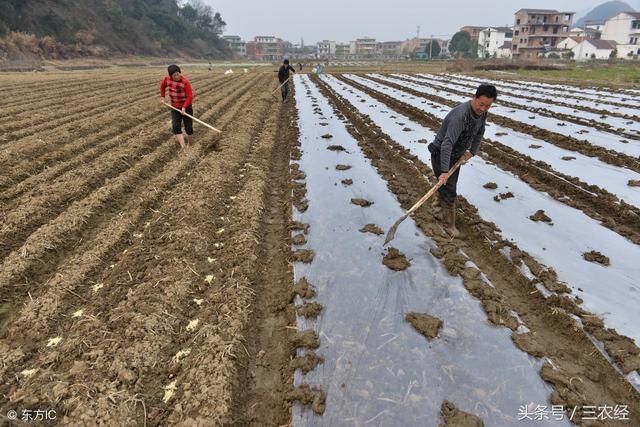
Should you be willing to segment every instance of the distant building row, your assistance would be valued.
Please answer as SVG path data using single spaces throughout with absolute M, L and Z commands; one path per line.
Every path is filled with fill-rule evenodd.
M 515 13 L 515 22 L 513 28 L 503 27 L 478 27 L 468 26 L 460 29 L 469 33 L 472 40 L 478 42 L 478 57 L 486 57 L 530 59 L 556 54 L 557 56 L 572 57 L 578 60 L 636 57 L 640 55 L 640 12 L 623 12 L 603 22 L 589 22 L 585 26 L 572 28 L 574 13 L 543 9 L 521 9 Z
M 448 52 L 448 40 L 424 38 L 415 38 L 403 41 L 391 41 L 379 42 L 374 38 L 367 37 L 344 43 L 328 40 L 321 41 L 312 46 L 308 46 L 293 44 L 275 36 L 256 36 L 253 41 L 245 42 L 238 36 L 222 36 L 236 57 L 259 61 L 279 61 L 285 57 L 292 57 L 304 59 L 339 60 L 386 59 L 399 59 L 423 56 L 428 53 L 427 48 L 432 40 L 439 46 L 441 55 Z
M 471 40 L 477 44 L 477 55 L 482 58 L 507 58 L 528 59 L 554 55 L 573 58 L 577 60 L 604 59 L 612 57 L 629 58 L 640 56 L 640 12 L 628 12 L 620 13 L 604 22 L 588 22 L 584 27 L 573 27 L 574 12 L 543 9 L 520 9 L 515 14 L 514 27 L 499 27 L 465 26 L 459 30 L 469 33 Z M 286 57 L 305 59 L 338 60 L 430 58 L 436 42 L 440 52 L 432 56 L 449 56 L 449 40 L 416 37 L 408 40 L 379 42 L 374 38 L 366 37 L 343 43 L 326 39 L 311 46 L 304 46 L 303 42 L 296 45 L 273 36 L 258 36 L 247 43 L 237 36 L 223 36 L 235 56 L 260 61 L 279 61 Z

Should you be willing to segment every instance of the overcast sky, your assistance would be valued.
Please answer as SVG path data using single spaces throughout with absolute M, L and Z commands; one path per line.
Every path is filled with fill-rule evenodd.
M 245 40 L 252 40 L 255 35 L 273 35 L 297 44 L 302 37 L 307 45 L 325 39 L 348 42 L 358 37 L 369 36 L 381 41 L 402 40 L 415 36 L 419 24 L 421 37 L 438 36 L 452 36 L 461 26 L 468 25 L 482 26 L 513 25 L 515 11 L 521 8 L 544 8 L 576 12 L 578 18 L 605 0 L 415 0 L 281 0 L 274 1 L 253 0 L 204 0 L 220 13 L 227 24 L 225 34 L 239 35 Z M 635 10 L 640 10 L 640 0 L 626 0 Z

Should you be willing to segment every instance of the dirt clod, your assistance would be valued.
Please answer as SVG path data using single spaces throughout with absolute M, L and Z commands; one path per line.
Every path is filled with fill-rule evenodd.
M 307 318 L 311 318 L 313 319 L 318 317 L 324 307 L 318 303 L 306 303 L 296 307 L 296 313 L 300 316 Z
M 383 264 L 389 268 L 395 271 L 402 271 L 406 269 L 410 266 L 410 262 L 407 260 L 406 256 L 397 249 L 390 246 L 387 253 L 383 259 Z
M 329 139 L 333 138 L 333 135 L 329 134 L 325 134 L 320 137 L 324 139 Z
M 295 231 L 302 231 L 306 234 L 308 234 L 308 233 L 310 226 L 311 225 L 299 222 L 292 222 L 291 227 L 290 225 L 290 230 Z
M 450 426 L 453 427 L 484 427 L 483 421 L 478 417 L 460 410 L 452 403 L 446 400 L 442 404 L 440 413 L 443 421 L 442 427 Z
M 327 147 L 328 150 L 335 151 L 347 151 L 343 146 L 339 145 L 331 145 Z
M 438 334 L 443 324 L 442 320 L 430 315 L 422 313 L 410 312 L 405 316 L 405 320 L 411 324 L 418 332 L 425 336 L 428 340 L 435 338 Z
M 377 235 L 381 235 L 385 233 L 384 232 L 381 228 L 374 224 L 367 224 L 359 230 L 360 232 L 365 233 L 372 233 Z
M 310 406 L 314 413 L 321 416 L 324 413 L 326 404 L 326 394 L 318 387 L 312 387 L 305 383 L 304 383 L 289 393 L 288 400 L 291 401 L 297 401 L 304 406 Z
M 550 223 L 552 222 L 551 218 L 546 215 L 544 211 L 545 210 L 539 210 L 534 214 L 529 217 L 532 221 L 541 222 L 545 222 Z
M 484 183 L 483 188 L 488 189 L 497 189 L 497 184 L 493 182 L 489 182 L 485 184 Z
M 563 156 L 561 159 L 567 161 L 574 160 L 577 158 L 573 156 Z
M 582 254 L 583 258 L 588 261 L 601 264 L 605 266 L 609 266 L 610 264 L 610 259 L 604 255 L 599 252 L 593 250 Z
M 304 235 L 302 234 L 296 234 L 292 239 L 292 243 L 295 245 L 302 245 L 306 243 L 307 241 Z
M 295 262 L 310 263 L 313 261 L 315 254 L 316 253 L 312 250 L 306 249 L 301 249 L 293 251 L 292 256 L 292 262 Z
M 336 170 L 343 171 L 351 169 L 351 166 L 349 165 L 339 164 L 336 166 Z
M 351 198 L 351 203 L 362 207 L 368 207 L 374 204 L 374 202 L 369 201 L 365 199 L 359 198 Z
M 315 367 L 324 362 L 324 359 L 316 354 L 314 351 L 308 350 L 303 357 L 296 357 L 291 361 L 290 365 L 293 370 L 299 369 L 306 374 L 312 371 Z
M 318 336 L 315 331 L 311 330 L 306 330 L 304 331 L 297 331 L 291 339 L 292 345 L 297 348 L 302 347 L 306 348 L 317 349 L 320 345 L 320 340 Z
M 295 283 L 293 288 L 292 299 L 297 295 L 304 299 L 309 299 L 313 298 L 316 294 L 314 289 L 312 285 L 308 282 L 306 278 L 303 277 Z
M 495 201 L 499 202 L 506 199 L 512 198 L 514 197 L 513 193 L 509 192 L 505 192 L 507 193 L 500 193 L 500 194 L 495 196 L 494 199 Z
M 633 187 L 640 187 L 640 180 L 629 180 L 627 185 Z
M 353 180 L 351 179 L 345 179 L 341 181 L 342 184 L 346 186 L 349 186 L 353 184 Z

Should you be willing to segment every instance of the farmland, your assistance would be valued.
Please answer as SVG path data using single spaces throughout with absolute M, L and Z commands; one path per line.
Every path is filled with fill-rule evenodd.
M 448 111 L 471 95 L 483 78 L 453 73 L 344 73 L 294 76 L 294 97 L 284 105 L 268 94 L 278 87 L 273 73 L 188 73 L 196 94 L 195 116 L 223 130 L 220 135 L 196 124 L 195 145 L 180 152 L 171 135 L 170 115 L 158 102 L 159 73 L 132 68 L 125 77 L 109 71 L 7 76 L 0 84 L 6 96 L 0 119 L 0 381 L 1 412 L 51 408 L 68 424 L 182 425 L 437 425 L 442 420 L 481 420 L 487 425 L 538 425 L 522 415 L 545 406 L 552 425 L 591 425 L 591 408 L 612 407 L 618 415 L 600 418 L 600 425 L 633 425 L 640 417 L 640 159 L 640 103 L 637 90 L 563 85 L 517 78 L 494 80 L 500 95 L 490 112 L 480 154 L 461 168 L 457 217 L 461 235 L 453 238 L 443 230 L 430 201 L 403 222 L 390 246 L 383 246 L 385 231 L 435 183 L 427 148 Z M 440 321 L 436 333 L 429 337 L 414 322 L 426 317 Z

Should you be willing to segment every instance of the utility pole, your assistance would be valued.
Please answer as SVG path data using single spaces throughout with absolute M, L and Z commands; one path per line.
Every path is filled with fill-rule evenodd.
M 419 39 L 420 37 L 420 25 L 417 25 L 417 27 L 416 38 Z
M 429 43 L 430 50 L 429 51 L 429 60 L 433 59 L 432 58 L 432 54 L 433 40 L 434 35 L 432 33 Z

